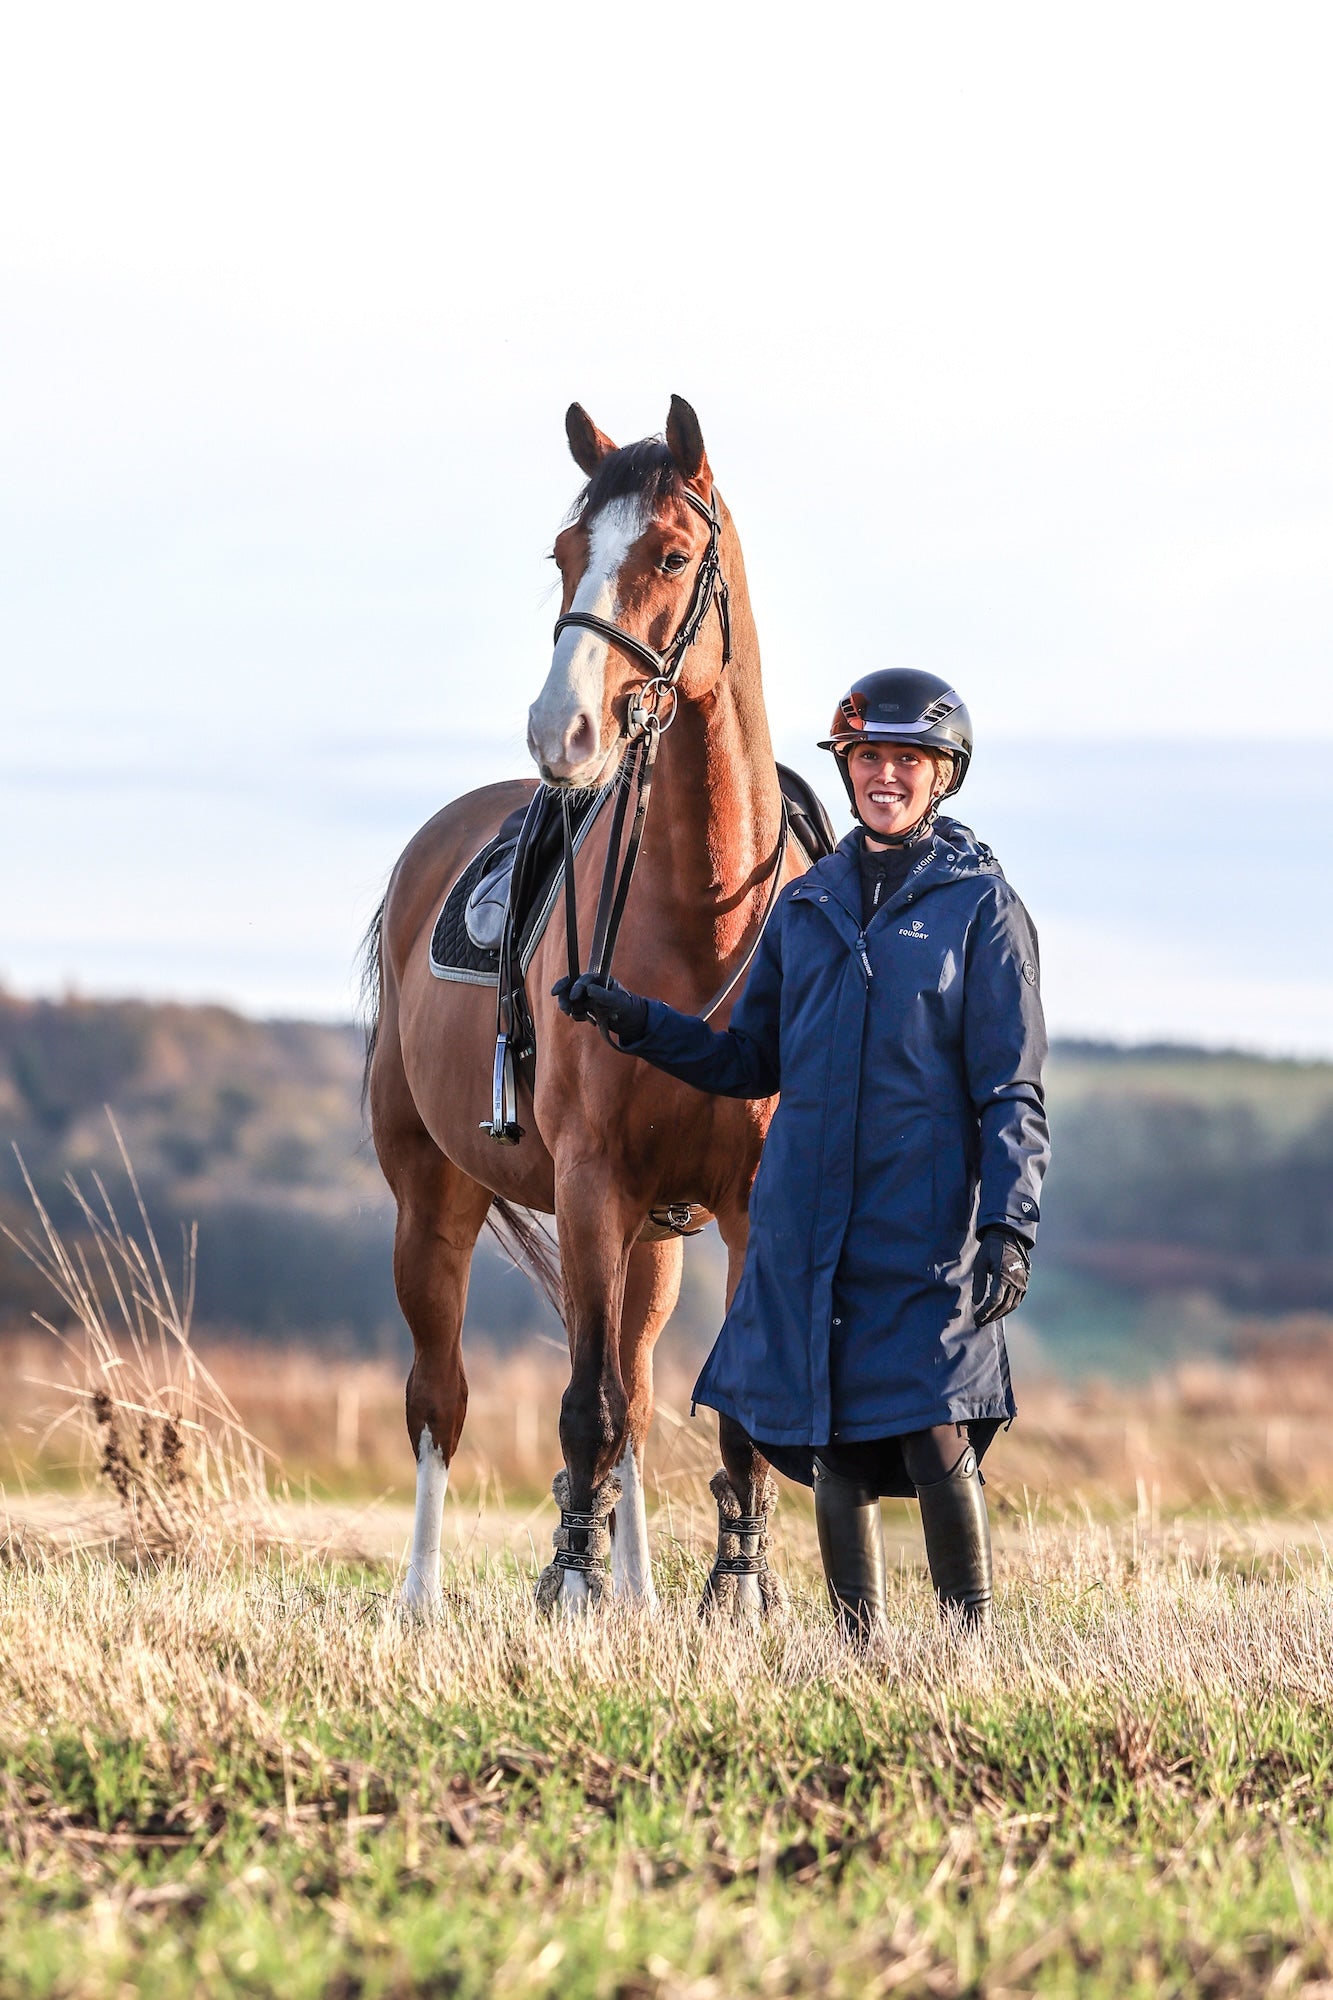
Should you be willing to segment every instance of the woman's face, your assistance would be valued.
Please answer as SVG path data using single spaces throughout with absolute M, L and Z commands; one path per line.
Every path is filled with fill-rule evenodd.
M 876 742 L 855 745 L 849 753 L 849 768 L 859 813 L 870 830 L 890 835 L 906 832 L 926 814 L 933 796 L 943 791 L 948 779 L 930 755 L 913 745 Z

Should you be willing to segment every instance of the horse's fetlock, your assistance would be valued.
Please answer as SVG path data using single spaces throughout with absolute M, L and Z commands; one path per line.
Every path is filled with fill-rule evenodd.
M 709 1485 L 718 1506 L 718 1554 L 704 1590 L 700 1615 L 719 1613 L 738 1619 L 766 1616 L 782 1602 L 781 1585 L 769 1566 L 769 1517 L 776 1503 L 776 1486 L 766 1472 L 759 1481 L 745 1485 L 748 1508 L 743 1508 L 732 1480 L 724 1467 L 715 1474 Z
M 609 1522 L 615 1503 L 621 1496 L 620 1480 L 613 1474 L 587 1492 L 563 1467 L 554 1480 L 552 1491 L 560 1511 L 560 1524 L 553 1534 L 554 1558 L 538 1579 L 535 1598 L 537 1611 L 549 1613 L 563 1602 L 583 1608 L 600 1604 L 607 1590 L 606 1560 L 610 1545 Z

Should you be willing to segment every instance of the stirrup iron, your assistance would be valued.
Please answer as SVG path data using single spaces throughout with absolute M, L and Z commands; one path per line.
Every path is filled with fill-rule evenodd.
M 493 1074 L 493 1115 L 491 1121 L 480 1121 L 479 1129 L 501 1144 L 517 1145 L 524 1133 L 513 1114 L 517 1107 L 514 1061 L 508 1032 L 502 1029 L 497 1037 Z

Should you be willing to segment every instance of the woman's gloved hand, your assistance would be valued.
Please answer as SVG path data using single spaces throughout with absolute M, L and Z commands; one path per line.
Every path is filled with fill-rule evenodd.
M 620 1039 L 632 1041 L 641 1037 L 647 1026 L 648 1004 L 646 999 L 630 992 L 612 977 L 600 982 L 591 973 L 583 973 L 576 980 L 564 975 L 551 989 L 562 1012 L 576 1021 L 591 1021 L 606 1028 Z
M 1030 1260 L 1026 1245 L 1012 1232 L 1000 1225 L 991 1225 L 982 1232 L 973 1271 L 973 1307 L 975 1324 L 979 1327 L 1015 1311 L 1025 1295 L 1030 1271 Z

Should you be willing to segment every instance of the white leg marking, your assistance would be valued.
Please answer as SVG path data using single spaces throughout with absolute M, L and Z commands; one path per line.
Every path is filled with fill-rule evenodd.
M 735 1579 L 737 1587 L 735 1602 L 737 1615 L 763 1618 L 764 1608 L 759 1576 L 745 1573 Z
M 611 1560 L 614 1593 L 617 1598 L 637 1602 L 647 1608 L 657 1608 L 658 1601 L 652 1576 L 651 1555 L 647 1526 L 645 1496 L 641 1464 L 632 1443 L 627 1443 L 624 1454 L 616 1469 L 621 1485 L 621 1498 L 616 1504 Z
M 423 1427 L 418 1450 L 417 1485 L 412 1550 L 400 1600 L 405 1609 L 423 1614 L 433 1614 L 441 1609 L 441 1562 L 442 1512 L 448 1481 L 448 1466 L 442 1453 L 435 1444 L 428 1427 Z
M 587 1610 L 589 1602 L 589 1589 L 585 1577 L 578 1572 L 565 1571 L 561 1580 L 560 1608 L 571 1613 L 582 1613 Z
M 600 743 L 571 766 L 567 742 L 580 717 L 589 717 L 599 737 L 604 710 L 607 642 L 595 633 L 577 627 L 564 630 L 557 641 L 547 679 L 529 714 L 529 742 L 536 759 L 556 774 L 570 778 L 600 757 Z M 621 564 L 645 527 L 643 504 L 636 495 L 607 502 L 591 524 L 588 562 L 570 607 L 614 622 L 620 608 L 616 588 Z M 592 770 L 578 782 L 591 782 Z

